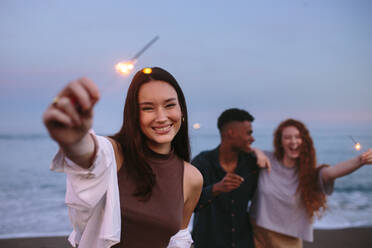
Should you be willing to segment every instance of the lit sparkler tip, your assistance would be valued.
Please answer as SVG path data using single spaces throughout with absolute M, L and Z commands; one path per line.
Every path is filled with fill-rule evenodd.
M 131 62 L 120 62 L 115 65 L 115 67 L 117 72 L 123 75 L 124 74 L 129 74 L 132 69 L 134 68 L 134 64 Z
M 196 129 L 200 129 L 201 125 L 199 123 L 195 123 L 194 125 L 193 123 L 193 128 Z
M 352 140 L 354 144 L 354 148 L 358 151 L 362 149 L 362 147 L 360 143 L 355 141 L 355 139 L 351 136 L 349 136 L 351 140 Z
M 354 146 L 357 151 L 361 150 L 362 147 L 360 143 L 356 143 L 355 146 Z

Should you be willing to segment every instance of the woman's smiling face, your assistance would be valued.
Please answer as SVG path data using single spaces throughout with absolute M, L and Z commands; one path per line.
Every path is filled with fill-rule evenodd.
M 281 142 L 284 152 L 284 158 L 290 160 L 295 160 L 299 157 L 301 148 L 302 140 L 300 132 L 296 127 L 292 126 L 288 126 L 283 129 L 281 138 Z
M 164 81 L 153 80 L 141 86 L 139 90 L 138 96 L 140 124 L 141 131 L 146 137 L 149 148 L 158 153 L 168 153 L 171 148 L 171 143 L 179 130 L 181 125 L 182 114 L 176 90 L 168 83 Z

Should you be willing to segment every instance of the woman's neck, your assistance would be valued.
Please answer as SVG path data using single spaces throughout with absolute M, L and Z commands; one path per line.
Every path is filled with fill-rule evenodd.
M 283 163 L 284 167 L 289 168 L 294 168 L 296 166 L 297 160 L 292 158 L 290 158 L 287 156 L 285 154 L 282 160 L 282 165 Z
M 153 143 L 149 141 L 147 143 L 148 148 L 154 152 L 160 154 L 169 154 L 171 151 L 171 143 L 167 143 L 163 144 Z

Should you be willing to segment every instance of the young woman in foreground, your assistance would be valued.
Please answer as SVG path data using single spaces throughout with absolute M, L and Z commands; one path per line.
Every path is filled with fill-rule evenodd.
M 319 215 L 326 207 L 326 194 L 331 194 L 333 190 L 333 185 L 336 178 L 342 177 L 358 169 L 366 164 L 372 164 L 372 149 L 350 160 L 339 163 L 333 166 L 323 165 L 317 167 L 315 150 L 312 139 L 306 126 L 299 121 L 293 119 L 289 119 L 284 121 L 279 125 L 274 134 L 274 152 L 265 152 L 269 159 L 271 164 L 271 172 L 264 170 L 260 171 L 258 186 L 250 211 L 254 230 L 255 247 L 259 248 L 263 247 L 268 248 L 295 248 L 302 247 L 302 240 L 313 241 L 313 234 L 312 223 L 315 216 Z
M 186 102 L 181 89 L 174 77 L 164 69 L 154 67 L 145 69 L 136 73 L 129 87 L 124 108 L 123 124 L 119 132 L 111 137 L 100 136 L 91 131 L 93 116 L 93 108 L 99 97 L 99 91 L 93 82 L 85 78 L 70 83 L 58 94 L 56 99 L 44 113 L 43 119 L 51 137 L 59 144 L 60 149 L 52 164 L 52 170 L 65 172 L 67 176 L 66 202 L 73 227 L 69 240 L 72 245 L 81 248 L 123 247 L 127 248 L 138 247 L 190 247 L 192 240 L 187 228 L 192 213 L 201 193 L 203 179 L 197 169 L 190 164 L 190 149 L 188 133 Z

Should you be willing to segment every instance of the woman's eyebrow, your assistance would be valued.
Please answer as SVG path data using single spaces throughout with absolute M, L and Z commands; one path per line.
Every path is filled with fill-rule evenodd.
M 170 102 L 175 101 L 178 99 L 174 97 L 172 98 L 167 99 L 163 102 L 167 103 Z M 155 103 L 151 102 L 145 101 L 147 102 L 140 102 L 139 105 L 152 105 Z
M 176 101 L 178 99 L 176 98 L 170 98 L 165 101 L 167 104 L 167 102 Z
M 139 105 L 153 105 L 153 103 L 151 102 L 140 102 Z

